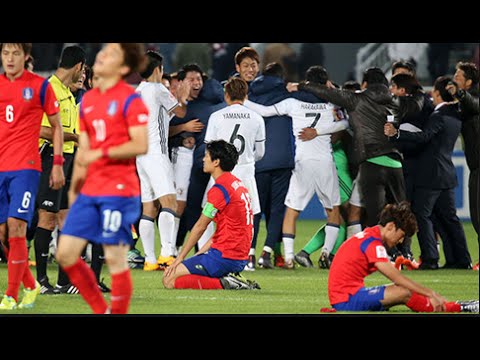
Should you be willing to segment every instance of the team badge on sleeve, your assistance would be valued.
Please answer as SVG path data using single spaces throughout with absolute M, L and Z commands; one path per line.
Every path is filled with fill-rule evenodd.
M 376 247 L 376 254 L 377 258 L 388 258 L 388 256 L 386 250 L 384 246 L 379 245 L 377 246 Z
M 29 101 L 33 98 L 33 95 L 34 93 L 32 88 L 24 88 L 23 91 L 23 96 L 24 100 Z

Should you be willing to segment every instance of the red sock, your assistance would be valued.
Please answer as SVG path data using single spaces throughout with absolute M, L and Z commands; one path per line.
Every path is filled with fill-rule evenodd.
M 95 314 L 103 314 L 108 310 L 108 306 L 101 292 L 98 288 L 96 279 L 94 273 L 88 265 L 80 257 L 75 264 L 71 266 L 63 268 L 68 277 L 73 285 L 77 287 L 84 300 L 89 304 Z
M 406 304 L 406 306 L 416 312 L 432 312 L 435 310 L 434 309 L 428 298 L 424 296 L 414 292 L 409 300 Z
M 111 314 L 127 314 L 131 298 L 133 291 L 133 286 L 131 278 L 130 270 L 128 269 L 121 273 L 112 275 L 112 281 L 111 304 Z
M 9 238 L 10 249 L 8 263 L 8 287 L 5 293 L 5 295 L 13 297 L 18 302 L 18 294 L 21 281 L 22 281 L 25 269 L 28 265 L 28 253 L 26 241 L 25 237 L 21 238 Z
M 453 313 L 461 312 L 461 308 L 460 304 L 453 302 L 445 302 L 446 312 Z
M 27 262 L 24 273 L 22 281 L 25 288 L 32 289 L 33 289 L 36 287 L 36 283 L 35 279 L 32 274 L 29 268 L 28 262 Z
M 177 278 L 174 285 L 175 289 L 203 289 L 207 290 L 216 289 L 223 289 L 220 280 L 217 278 L 213 278 L 204 276 L 196 275 L 186 275 L 181 277 Z

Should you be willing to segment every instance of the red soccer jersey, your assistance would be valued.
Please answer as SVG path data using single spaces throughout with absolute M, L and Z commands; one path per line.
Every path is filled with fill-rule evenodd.
M 55 94 L 48 80 L 25 70 L 21 76 L 13 81 L 9 80 L 5 74 L 0 75 L 0 171 L 36 170 L 41 171 L 41 161 L 38 149 L 38 141 L 43 114 L 53 115 L 59 112 L 59 106 Z
M 381 240 L 380 230 L 378 226 L 370 227 L 350 238 L 341 246 L 335 256 L 329 272 L 328 289 L 330 301 L 331 305 L 348 301 L 349 295 L 354 294 L 364 286 L 364 278 L 378 269 L 373 265 L 377 262 L 388 262 L 389 260 L 386 250 Z
M 216 184 L 208 191 L 207 198 L 208 203 L 213 205 L 217 212 L 214 218 L 217 226 L 212 242 L 212 247 L 222 252 L 222 257 L 235 260 L 247 260 L 249 250 L 251 245 L 253 228 L 253 217 L 250 197 L 247 189 L 239 179 L 230 173 L 226 172 L 216 179 Z
M 80 130 L 88 134 L 91 149 L 117 146 L 130 141 L 129 128 L 136 126 L 146 126 L 148 122 L 148 110 L 140 97 L 133 88 L 122 80 L 104 93 L 100 92 L 98 88 L 88 91 L 83 98 L 80 111 Z M 122 160 L 102 158 L 89 165 L 86 180 L 81 190 L 82 194 L 89 196 L 119 196 L 128 197 L 140 195 L 140 187 L 136 169 L 135 158 Z

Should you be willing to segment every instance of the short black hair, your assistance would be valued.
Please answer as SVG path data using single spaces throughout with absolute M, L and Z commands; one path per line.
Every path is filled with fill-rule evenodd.
M 436 80 L 434 84 L 434 90 L 438 90 L 443 101 L 447 102 L 451 102 L 454 101 L 454 97 L 452 96 L 448 90 L 446 90 L 447 85 L 452 84 L 456 85 L 456 84 L 452 79 L 451 77 L 445 76 L 441 76 L 436 79 Z
M 464 62 L 460 62 L 456 65 L 456 69 L 463 70 L 464 74 L 466 80 L 471 80 L 472 82 L 472 88 L 474 88 L 478 85 L 479 81 L 479 71 L 475 63 Z
M 365 70 L 363 76 L 362 83 L 365 82 L 369 85 L 368 86 L 376 84 L 382 84 L 388 87 L 388 81 L 384 73 L 380 68 L 376 67 L 372 67 Z
M 283 67 L 280 63 L 276 62 L 273 62 L 266 65 L 264 70 L 263 71 L 262 75 L 266 76 L 270 76 L 277 77 L 284 79 L 285 72 Z
M 353 80 L 349 80 L 344 83 L 342 88 L 345 90 L 353 91 L 353 92 L 362 90 L 361 89 L 361 85 L 357 82 Z
M 150 50 L 146 53 L 148 64 L 146 68 L 140 75 L 143 79 L 147 79 L 152 75 L 156 68 L 162 66 L 163 64 L 163 58 L 161 54 L 155 51 L 151 50 Z
M 76 45 L 72 46 L 69 46 L 63 49 L 58 67 L 65 69 L 71 69 L 79 63 L 85 64 L 86 60 L 86 54 L 84 50 L 80 47 Z
M 307 81 L 318 84 L 326 84 L 328 80 L 328 74 L 326 70 L 323 66 L 317 65 L 313 65 L 315 66 L 312 66 L 306 71 L 305 78 Z
M 235 146 L 223 140 L 217 140 L 206 143 L 206 151 L 208 151 L 212 160 L 213 161 L 219 159 L 220 161 L 220 168 L 224 171 L 232 171 L 236 165 L 238 161 L 239 155 L 237 150 Z
M 401 68 L 405 69 L 410 72 L 415 76 L 416 74 L 416 68 L 414 64 L 412 62 L 404 60 L 398 60 L 400 61 L 395 61 L 392 65 L 392 73 L 395 73 L 395 70 L 399 69 L 397 68 Z
M 394 75 L 391 80 L 391 82 L 395 84 L 398 88 L 404 88 L 407 94 L 412 95 L 416 93 L 421 87 L 415 77 L 411 75 L 403 73 L 399 73 L 399 74 Z
M 178 73 L 178 79 L 179 81 L 183 81 L 185 78 L 187 73 L 190 72 L 197 72 L 201 74 L 203 78 L 203 72 L 199 65 L 194 63 L 192 64 L 188 64 L 183 66 L 182 68 Z

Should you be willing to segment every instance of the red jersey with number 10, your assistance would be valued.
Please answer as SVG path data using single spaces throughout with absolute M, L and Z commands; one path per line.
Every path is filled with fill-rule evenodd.
M 141 98 L 130 85 L 121 80 L 116 85 L 102 93 L 97 88 L 89 91 L 83 97 L 80 110 L 80 130 L 88 134 L 91 149 L 108 148 L 124 144 L 130 140 L 129 128 L 136 126 L 146 126 L 148 122 L 148 110 Z M 136 169 L 135 158 L 120 160 L 102 158 L 89 165 L 86 180 L 81 190 L 82 194 L 89 196 L 115 196 L 130 197 L 140 195 L 140 187 Z
M 34 170 L 41 171 L 41 161 L 38 149 L 38 141 L 43 114 L 53 115 L 59 112 L 59 106 L 54 92 L 48 80 L 25 70 L 19 78 L 12 81 L 4 74 L 0 75 L 0 172 L 27 170 Z
M 253 228 L 253 217 L 250 197 L 247 189 L 240 180 L 229 172 L 226 172 L 216 179 L 216 183 L 209 191 L 207 195 L 207 201 L 215 207 L 218 211 L 214 219 L 217 226 L 215 233 L 212 240 L 212 247 L 222 252 L 222 257 L 235 260 L 247 260 L 249 250 L 251 245 Z

